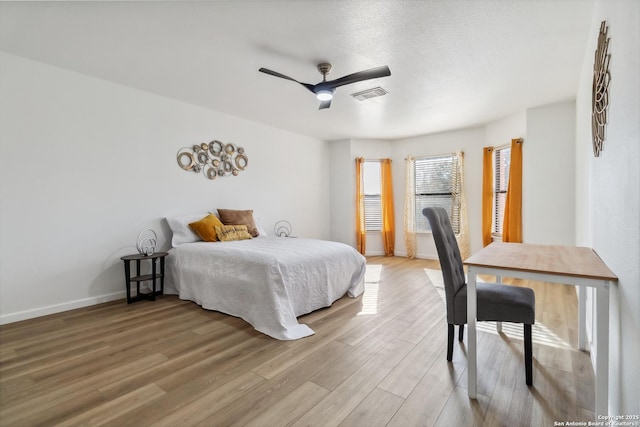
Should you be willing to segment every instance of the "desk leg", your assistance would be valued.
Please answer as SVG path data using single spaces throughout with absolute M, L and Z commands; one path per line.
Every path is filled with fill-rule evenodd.
M 578 296 L 578 349 L 582 351 L 588 351 L 587 347 L 586 324 L 586 296 L 587 290 L 585 286 L 577 286 Z
M 471 399 L 476 399 L 477 395 L 477 383 L 476 379 L 477 375 L 476 344 L 476 318 L 477 308 L 476 273 L 473 268 L 469 268 L 468 278 L 467 301 L 468 344 L 468 394 Z
M 595 392 L 595 415 L 608 415 L 608 389 L 609 335 L 609 283 L 602 286 L 597 287 L 596 301 L 597 307 L 597 331 L 596 336 L 597 342 Z

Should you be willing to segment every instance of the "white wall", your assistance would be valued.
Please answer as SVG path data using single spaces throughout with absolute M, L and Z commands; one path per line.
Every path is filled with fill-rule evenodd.
M 543 244 L 573 245 L 575 240 L 575 100 L 529 109 L 526 113 L 526 138 L 523 148 L 523 240 L 528 243 Z
M 327 176 L 330 182 L 330 203 L 331 207 L 330 218 L 330 232 L 331 240 L 338 241 L 356 247 L 355 222 L 355 157 L 352 157 L 351 150 L 351 140 L 341 140 L 330 142 L 330 161 L 326 170 Z
M 355 244 L 354 230 L 355 176 L 354 157 L 376 158 L 391 157 L 393 162 L 394 204 L 396 223 L 396 238 L 395 255 L 406 256 L 403 228 L 405 160 L 408 156 L 418 157 L 451 153 L 461 149 L 465 154 L 465 192 L 467 199 L 471 252 L 477 251 L 482 247 L 481 224 L 482 147 L 509 145 L 512 138 L 524 138 L 523 191 L 523 234 L 525 242 L 553 244 L 574 244 L 574 225 L 575 176 L 574 172 L 575 110 L 575 101 L 566 101 L 517 113 L 483 126 L 392 141 L 372 140 L 345 140 L 332 143 L 331 179 L 334 183 L 331 188 L 332 208 L 332 239 Z M 437 253 L 430 233 L 418 233 L 417 240 L 419 258 L 437 259 Z M 375 233 L 367 233 L 367 255 L 379 255 L 384 253 L 380 236 Z M 559 208 L 552 212 L 545 207 L 550 203 Z M 554 159 L 545 159 L 552 150 L 557 154 Z M 339 218 L 343 215 L 350 219 L 346 225 Z M 350 149 L 350 157 L 347 161 L 339 157 L 346 155 Z M 348 167 L 347 175 L 341 167 Z
M 325 142 L 279 130 L 10 55 L 0 53 L 0 162 L 0 322 L 4 323 L 122 297 L 124 292 L 124 277 L 121 256 L 135 252 L 136 235 L 144 228 L 153 228 L 160 234 L 160 245 L 166 248 L 170 233 L 163 220 L 164 216 L 225 208 L 254 209 L 269 232 L 278 219 L 287 219 L 292 223 L 295 235 L 316 238 L 329 238 L 329 185 L 328 174 L 329 148 Z M 208 181 L 203 175 L 184 171 L 176 164 L 177 149 L 213 139 L 235 143 L 245 148 L 249 159 L 248 168 L 237 176 Z
M 464 153 L 464 189 L 466 196 L 469 224 L 469 229 L 472 252 L 481 249 L 481 238 L 480 234 L 481 224 L 480 212 L 482 172 L 482 148 L 485 144 L 485 131 L 483 127 L 478 127 L 448 132 L 421 136 L 400 140 L 393 142 L 394 180 L 399 186 L 395 194 L 396 220 L 396 254 L 401 255 L 406 255 L 406 247 L 403 236 L 403 223 L 404 193 L 405 159 L 410 156 L 419 157 L 452 153 L 462 149 Z M 437 259 L 437 254 L 431 233 L 419 233 L 417 237 L 417 257 Z
M 406 255 L 406 248 L 402 234 L 403 225 L 402 212 L 404 201 L 403 185 L 405 169 L 403 160 L 410 155 L 416 157 L 451 153 L 461 149 L 465 154 L 465 192 L 467 199 L 471 253 L 482 248 L 481 224 L 482 147 L 508 145 L 512 138 L 524 138 L 523 159 L 523 238 L 525 242 L 553 244 L 574 244 L 574 219 L 575 179 L 574 175 L 575 105 L 572 100 L 520 112 L 484 126 L 398 140 L 391 143 L 394 162 L 394 180 L 397 190 L 395 194 L 396 222 L 396 255 Z M 420 233 L 418 237 L 418 257 L 437 259 L 437 253 L 430 233 Z M 551 160 L 544 159 L 551 150 L 555 150 L 557 157 Z M 560 208 L 552 213 L 544 206 L 551 203 Z
M 526 139 L 527 117 L 526 111 L 522 111 L 512 115 L 488 124 L 485 128 L 485 138 L 486 146 L 493 146 L 495 147 L 508 146 L 512 139 L 519 138 Z
M 591 35 L 585 51 L 577 97 L 576 142 L 576 240 L 579 245 L 591 246 L 619 278 L 618 284 L 610 288 L 609 414 L 640 414 L 640 372 L 638 360 L 640 353 L 640 108 L 640 1 L 598 0 L 594 6 Z M 599 158 L 593 156 L 591 141 L 591 91 L 594 55 L 600 24 L 605 19 L 609 27 L 611 66 L 610 104 L 604 149 Z M 593 295 L 589 292 L 589 306 Z M 598 339 L 591 334 L 593 342 Z

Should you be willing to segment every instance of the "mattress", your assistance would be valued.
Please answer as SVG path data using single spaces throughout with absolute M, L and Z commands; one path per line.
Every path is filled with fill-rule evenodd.
M 338 242 L 310 239 L 262 236 L 248 240 L 221 242 L 199 242 L 183 244 L 170 250 L 166 263 L 165 293 L 178 295 L 180 299 L 193 301 L 206 309 L 214 310 L 244 319 L 260 332 L 280 340 L 293 340 L 311 335 L 315 332 L 306 325 L 298 323 L 297 317 L 330 305 L 336 300 L 344 296 L 356 297 L 364 292 L 365 258 L 352 247 Z

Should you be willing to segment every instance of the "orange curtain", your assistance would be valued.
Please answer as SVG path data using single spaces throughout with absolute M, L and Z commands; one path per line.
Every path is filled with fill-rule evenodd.
M 502 242 L 523 242 L 522 235 L 522 153 L 523 139 L 512 139 L 511 143 L 510 166 L 504 217 Z
M 366 242 L 366 237 L 364 213 L 364 198 L 363 175 L 362 167 L 364 162 L 364 158 L 356 158 L 356 249 L 363 255 L 365 254 Z
M 381 182 L 382 224 L 382 236 L 385 256 L 394 256 L 395 240 L 395 222 L 393 200 L 393 195 L 391 169 L 391 159 L 381 159 Z
M 482 187 L 482 236 L 483 246 L 489 245 L 492 241 L 492 216 L 493 194 L 493 157 L 494 147 L 483 147 L 483 164 Z

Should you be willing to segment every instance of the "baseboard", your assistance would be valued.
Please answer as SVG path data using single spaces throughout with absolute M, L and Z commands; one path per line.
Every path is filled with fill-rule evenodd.
M 0 314 L 0 325 L 7 324 L 53 314 L 103 303 L 126 298 L 126 292 L 123 291 L 115 293 L 72 301 L 54 305 L 43 307 L 7 314 Z M 422 254 L 417 254 L 417 258 L 422 259 L 438 260 L 436 258 Z M 384 253 L 368 253 L 366 255 L 377 256 L 384 256 Z M 406 252 L 396 252 L 394 256 L 402 256 L 406 257 Z
M 82 299 L 44 307 L 22 311 L 14 313 L 4 314 L 0 315 L 0 325 L 21 321 L 71 310 L 126 298 L 126 292 L 124 291 L 114 293 L 95 297 Z
M 417 255 L 416 253 L 416 258 L 421 259 L 425 259 L 438 261 L 438 258 L 436 257 L 425 254 L 422 254 L 418 253 Z M 406 251 L 401 251 L 399 252 L 395 252 L 395 256 L 401 256 L 406 257 L 407 255 Z
M 416 258 L 421 259 L 436 260 L 436 262 L 439 258 L 423 254 L 418 254 L 417 253 Z M 366 252 L 365 256 L 383 256 L 386 254 L 383 252 L 374 251 L 372 252 Z M 406 251 L 405 253 L 401 252 L 396 252 L 395 251 L 394 256 L 402 257 L 406 257 Z
M 385 255 L 384 251 L 366 251 L 365 256 L 383 256 Z

